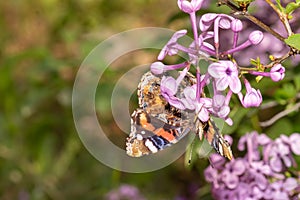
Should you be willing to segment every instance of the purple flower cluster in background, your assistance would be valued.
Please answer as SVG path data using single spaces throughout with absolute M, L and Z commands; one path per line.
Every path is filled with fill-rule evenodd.
M 154 75 L 162 76 L 161 87 L 162 96 L 173 106 L 182 110 L 190 110 L 194 112 L 202 122 L 208 121 L 211 115 L 225 120 L 227 124 L 232 125 L 233 123 L 229 117 L 230 109 L 229 104 L 233 94 L 237 95 L 243 107 L 247 108 L 260 106 L 262 102 L 262 96 L 259 90 L 252 88 L 249 82 L 243 74 L 249 74 L 261 77 L 269 77 L 274 81 L 279 81 L 283 79 L 285 75 L 285 69 L 281 64 L 277 63 L 268 71 L 264 70 L 260 63 L 255 68 L 249 68 L 241 67 L 234 58 L 233 53 L 241 52 L 249 47 L 260 44 L 264 36 L 261 31 L 256 30 L 243 32 L 243 24 L 241 20 L 225 14 L 208 13 L 201 16 L 198 22 L 196 19 L 196 12 L 201 9 L 204 0 L 178 0 L 178 5 L 180 10 L 190 15 L 190 19 L 193 32 L 193 42 L 187 47 L 180 44 L 178 40 L 187 34 L 187 30 L 180 30 L 176 32 L 163 48 L 158 56 L 158 61 L 151 64 L 151 70 Z M 196 67 L 196 72 L 197 83 L 190 87 L 185 88 L 183 99 L 176 96 L 179 85 L 188 72 L 191 66 Z M 187 62 L 171 65 L 166 65 L 161 62 L 167 55 L 172 56 L 177 55 L 179 51 L 186 53 L 190 57 Z M 165 71 L 183 69 L 183 70 L 177 78 L 165 75 Z M 204 96 L 204 89 L 208 84 L 212 84 L 213 88 L 213 93 L 211 98 Z M 203 72 L 200 71 L 199 60 L 206 60 L 209 64 L 208 69 Z M 239 41 L 240 35 L 245 36 L 246 33 L 247 38 L 241 42 Z M 246 90 L 244 94 L 242 90 L 243 85 Z M 250 59 L 245 53 L 244 57 Z M 231 39 L 227 39 L 229 34 Z M 200 29 L 201 33 L 197 33 Z
M 146 200 L 137 188 L 131 185 L 123 184 L 125 185 L 122 185 L 118 188 L 113 190 L 106 194 L 105 199 L 106 200 Z
M 229 163 L 222 157 L 217 154 L 211 154 L 211 165 L 204 172 L 206 180 L 212 184 L 212 194 L 215 199 L 222 200 L 260 200 L 264 199 L 281 200 L 296 200 L 300 199 L 300 174 L 293 156 L 300 156 L 300 133 L 295 133 L 290 136 L 282 135 L 274 141 L 264 134 L 259 134 L 256 132 L 251 132 L 240 138 L 238 145 L 238 149 L 242 151 L 246 150 L 247 151 L 244 157 L 239 157 Z

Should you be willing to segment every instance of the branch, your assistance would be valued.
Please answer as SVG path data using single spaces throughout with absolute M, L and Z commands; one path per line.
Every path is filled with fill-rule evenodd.
M 270 0 L 266 0 L 266 1 L 272 8 L 277 14 L 278 15 L 286 30 L 288 34 L 288 36 L 292 35 L 293 33 L 290 26 L 288 19 L 286 14 L 280 11 Z
M 273 117 L 269 120 L 262 122 L 260 122 L 260 126 L 265 127 L 267 127 L 273 124 L 278 120 L 287 115 L 299 109 L 300 107 L 300 102 L 298 103 L 297 103 L 292 107 L 281 112 L 280 112 Z

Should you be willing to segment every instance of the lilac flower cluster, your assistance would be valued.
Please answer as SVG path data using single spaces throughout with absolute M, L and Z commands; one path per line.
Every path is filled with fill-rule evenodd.
M 255 68 L 241 68 L 233 57 L 234 53 L 242 51 L 248 47 L 258 45 L 263 39 L 263 32 L 256 30 L 251 32 L 245 41 L 240 43 L 238 39 L 243 29 L 243 24 L 240 20 L 225 14 L 210 13 L 202 15 L 198 23 L 196 19 L 196 13 L 202 6 L 204 0 L 178 0 L 178 5 L 181 11 L 189 14 L 193 32 L 194 40 L 188 47 L 182 45 L 178 43 L 179 39 L 187 34 L 187 30 L 181 30 L 177 31 L 163 48 L 158 56 L 158 61 L 151 64 L 151 70 L 153 74 L 162 75 L 161 88 L 162 96 L 173 106 L 179 109 L 183 110 L 187 109 L 195 112 L 199 119 L 205 123 L 211 115 L 224 119 L 231 126 L 233 122 L 229 117 L 230 110 L 229 103 L 233 94 L 237 94 L 241 103 L 245 108 L 254 107 L 258 107 L 262 102 L 262 96 L 259 90 L 252 88 L 249 82 L 243 74 L 249 74 L 262 77 L 269 77 L 274 81 L 279 81 L 283 79 L 285 75 L 285 69 L 281 64 L 277 63 L 273 66 L 269 72 L 264 71 L 260 65 Z M 192 65 L 196 68 L 196 73 L 197 83 L 190 87 L 184 88 L 184 97 L 180 98 L 176 97 L 178 86 L 189 70 Z M 189 61 L 172 65 L 166 65 L 161 62 L 168 54 L 170 56 L 177 55 L 179 51 L 183 52 L 189 55 Z M 227 38 L 223 46 L 223 40 L 221 32 L 228 31 L 232 36 L 232 43 L 229 49 Z M 165 75 L 164 73 L 170 70 L 175 70 L 183 68 L 183 70 L 177 78 Z M 204 93 L 204 89 L 208 84 L 212 84 L 213 88 L 213 94 L 211 98 L 205 97 Z M 200 72 L 199 61 L 203 59 L 210 63 L 206 72 Z M 246 94 L 242 93 L 242 82 L 246 90 Z M 197 33 L 200 28 L 201 34 Z
M 222 200 L 238 200 L 253 199 L 257 200 L 266 199 L 295 200 L 300 198 L 300 175 L 295 162 L 294 157 L 295 155 L 300 156 L 300 133 L 295 133 L 290 136 L 282 135 L 274 141 L 264 134 L 259 135 L 256 131 L 245 135 L 239 140 L 238 149 L 242 151 L 247 149 L 247 152 L 244 157 L 240 157 L 228 162 L 222 157 L 217 154 L 211 155 L 211 159 L 212 165 L 207 168 L 204 173 L 206 180 L 212 184 L 212 194 L 215 199 Z
M 106 194 L 105 199 L 106 200 L 128 200 L 146 200 L 141 194 L 139 190 L 135 187 L 131 185 L 123 184 L 125 185 L 122 185 L 118 188 L 114 190 L 113 190 Z

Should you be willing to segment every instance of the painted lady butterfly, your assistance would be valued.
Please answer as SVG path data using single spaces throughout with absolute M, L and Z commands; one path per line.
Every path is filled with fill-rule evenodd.
M 131 117 L 131 133 L 127 139 L 126 148 L 127 153 L 129 156 L 138 157 L 152 153 L 155 153 L 171 145 L 176 143 L 188 133 L 192 131 L 196 132 L 200 138 L 205 137 L 210 145 L 221 155 L 231 160 L 233 158 L 229 143 L 225 140 L 212 120 L 205 122 L 200 121 L 196 116 L 194 112 L 186 110 L 180 110 L 170 105 L 161 94 L 160 87 L 161 77 L 155 76 L 151 72 L 147 72 L 143 76 L 139 84 L 138 89 L 139 108 L 134 111 Z M 179 99 L 183 96 L 183 89 L 196 83 L 196 78 L 190 73 L 187 74 L 180 84 L 176 95 Z

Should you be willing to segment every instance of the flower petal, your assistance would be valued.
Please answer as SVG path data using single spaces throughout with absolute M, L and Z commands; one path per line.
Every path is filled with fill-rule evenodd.
M 229 82 L 229 86 L 233 93 L 237 93 L 236 94 L 240 92 L 241 90 L 241 83 L 238 77 L 236 76 L 231 76 L 231 78 Z
M 211 63 L 213 64 L 209 65 L 208 69 L 208 73 L 213 77 L 216 78 L 220 78 L 226 76 L 227 76 L 226 73 L 226 69 L 224 65 L 220 63 Z
M 214 20 L 218 15 L 219 14 L 213 13 L 210 13 L 206 14 L 202 15 L 202 16 L 199 22 L 199 27 L 202 32 L 204 32 L 209 29 L 209 28 L 212 24 Z
M 297 155 L 300 155 L 300 134 L 296 133 L 292 134 L 289 138 L 290 142 L 290 146 L 293 153 Z
M 164 71 L 164 67 L 165 65 L 161 62 L 155 62 L 151 64 L 150 68 L 152 73 L 156 75 L 162 74 Z
M 265 176 L 259 173 L 258 172 L 255 176 L 255 181 L 258 187 L 263 190 L 267 187 L 268 183 L 268 181 Z
M 209 166 L 209 167 L 205 169 L 204 173 L 206 181 L 211 182 L 215 181 L 217 179 L 218 175 L 218 171 L 214 168 L 211 166 Z
M 292 177 L 288 178 L 287 178 L 285 182 L 283 183 L 283 187 L 285 191 L 289 192 L 295 189 L 298 185 L 297 180 L 294 178 L 290 178 Z
M 227 76 L 220 78 L 216 80 L 216 87 L 218 91 L 223 91 L 228 87 L 230 80 L 228 80 Z
M 239 182 L 238 176 L 235 176 L 237 175 L 231 173 L 227 170 L 224 170 L 222 173 L 222 180 L 226 185 L 229 189 L 233 189 L 237 187 Z
M 183 92 L 185 97 L 190 100 L 193 101 L 197 100 L 196 99 L 196 85 L 194 85 L 192 86 L 186 87 Z
M 164 93 L 168 94 L 169 95 L 175 95 L 177 91 L 178 87 L 176 81 L 173 77 L 169 76 L 163 76 L 161 82 L 161 92 Z
M 208 121 L 210 117 L 209 118 L 209 113 L 207 109 L 203 107 L 202 107 L 198 115 L 198 118 L 203 122 L 204 122 Z
M 272 170 L 276 172 L 280 172 L 282 169 L 282 163 L 280 159 L 276 156 L 272 157 L 270 160 L 270 164 L 269 162 L 271 169 L 272 167 Z
M 244 160 L 240 159 L 236 159 L 233 165 L 233 169 L 235 174 L 238 175 L 242 175 L 246 170 L 246 164 Z
M 231 27 L 231 23 L 229 19 L 222 17 L 219 23 L 219 27 L 223 29 L 229 29 Z
M 181 101 L 185 108 L 191 110 L 195 110 L 195 106 L 193 101 L 192 103 L 189 99 L 183 98 L 182 97 Z
M 167 100 L 170 104 L 171 105 L 181 110 L 184 110 L 185 108 L 184 104 L 181 102 L 181 100 L 176 97 L 172 96 L 169 96 L 169 100 L 168 98 Z

